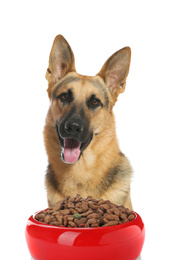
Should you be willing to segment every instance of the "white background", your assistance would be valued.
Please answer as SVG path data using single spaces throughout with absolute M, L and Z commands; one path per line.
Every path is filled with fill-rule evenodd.
M 77 71 L 81 74 L 94 75 L 98 72 L 108 57 L 120 48 L 129 45 L 132 50 L 132 60 L 125 93 L 120 95 L 114 110 L 116 116 L 117 132 L 121 149 L 129 159 L 134 169 L 134 174 L 132 182 L 132 200 L 135 211 L 141 215 L 146 227 L 146 238 L 142 253 L 142 260 L 178 259 L 177 242 L 177 234 L 178 230 L 177 219 L 178 214 L 177 205 L 178 194 L 177 187 L 178 168 L 177 164 L 178 130 L 177 118 L 178 104 L 177 100 L 178 94 L 178 39 L 177 35 L 178 27 L 177 1 L 112 1 L 97 0 L 83 1 L 15 1 L 2 1 L 0 8 L 0 73 L 1 77 L 0 106 L 0 116 L 1 124 L 0 129 L 1 173 L 0 190 L 1 205 L 0 252 L 4 259 L 30 260 L 30 255 L 27 248 L 24 233 L 26 222 L 30 215 L 39 210 L 47 207 L 44 179 L 47 163 L 47 158 L 44 146 L 42 133 L 49 102 L 46 91 L 47 85 L 45 78 L 49 54 L 54 38 L 57 34 L 62 34 L 70 44 L 75 54 Z

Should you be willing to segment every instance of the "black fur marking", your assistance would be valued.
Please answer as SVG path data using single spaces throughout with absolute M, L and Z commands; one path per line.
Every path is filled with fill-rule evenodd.
M 104 104 L 107 109 L 108 109 L 109 105 L 109 99 L 107 91 L 105 85 L 100 82 L 101 81 L 95 80 L 89 79 L 91 80 L 89 80 L 92 85 L 97 88 L 104 94 L 105 104 Z
M 78 78 L 73 76 L 69 76 L 71 77 L 68 77 L 60 81 L 59 84 L 58 83 L 54 90 L 52 95 L 52 99 L 55 99 L 57 97 L 57 93 L 59 89 L 63 86 L 68 84 L 72 82 L 80 81 L 81 79 Z
M 58 100 L 59 98 L 63 104 L 63 105 L 71 103 L 74 99 L 72 90 L 70 89 L 67 90 L 69 91 L 61 93 L 58 97 L 57 95 Z M 66 96 L 66 100 L 63 99 L 64 94 Z
M 103 105 L 101 101 L 94 95 L 96 94 L 92 94 L 88 99 L 87 102 L 87 106 L 92 110 L 94 110 L 100 106 L 103 107 Z M 95 105 L 91 102 L 93 101 L 97 101 L 98 103 Z
M 118 182 L 119 179 L 123 179 L 125 174 L 125 170 L 123 169 L 119 166 L 116 167 L 112 168 L 111 168 L 106 175 L 103 180 L 98 186 L 97 189 L 98 189 L 103 193 L 110 187 L 115 183 Z
M 47 182 L 51 184 L 54 189 L 58 191 L 59 190 L 58 187 L 59 189 L 58 185 L 59 187 L 57 180 L 56 182 L 55 176 L 52 169 L 51 165 L 49 163 L 46 173 L 46 178 Z

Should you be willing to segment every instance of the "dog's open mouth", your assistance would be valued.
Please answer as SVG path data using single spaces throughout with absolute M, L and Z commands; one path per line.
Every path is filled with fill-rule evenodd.
M 91 134 L 89 138 L 84 142 L 81 142 L 73 138 L 62 138 L 59 133 L 58 131 L 58 127 L 56 127 L 59 140 L 61 148 L 61 158 L 65 163 L 72 164 L 79 160 L 80 157 L 82 153 L 87 147 L 91 141 L 93 135 Z
M 61 156 L 64 162 L 67 163 L 73 164 L 74 163 L 79 159 L 82 153 L 86 148 L 88 146 L 92 139 L 92 136 L 90 136 L 90 138 L 86 140 L 88 141 L 82 143 L 77 140 L 76 140 L 72 138 L 67 138 L 63 139 L 63 144 L 64 144 L 63 148 L 61 145 Z
M 63 158 L 65 161 L 65 162 L 69 163 L 73 163 L 77 161 L 79 159 L 81 151 L 80 152 L 81 142 L 78 141 L 72 138 L 67 138 L 65 139 L 64 140 L 64 148 L 63 146 L 62 151 L 63 155 L 62 153 Z

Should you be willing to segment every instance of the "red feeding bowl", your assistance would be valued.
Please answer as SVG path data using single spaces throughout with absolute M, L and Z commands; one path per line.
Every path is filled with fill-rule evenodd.
M 123 224 L 112 226 L 92 228 L 79 228 L 61 227 L 45 224 L 35 220 L 34 216 L 31 216 L 28 220 L 25 232 L 27 244 L 32 257 L 36 260 L 112 260 L 134 260 L 138 258 L 141 252 L 145 237 L 145 229 L 141 217 L 135 212 L 135 219 L 129 222 Z

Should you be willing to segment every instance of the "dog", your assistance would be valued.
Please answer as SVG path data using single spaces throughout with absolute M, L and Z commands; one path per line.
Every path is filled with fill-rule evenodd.
M 48 81 L 48 88 L 47 90 L 50 101 L 50 106 L 48 111 L 44 128 L 44 141 L 49 163 L 45 178 L 45 183 L 49 208 L 53 207 L 59 200 L 63 199 L 67 196 L 74 196 L 79 193 L 82 197 L 90 196 L 97 198 L 108 200 L 116 204 L 132 209 L 132 205 L 130 195 L 130 185 L 132 173 L 132 168 L 127 158 L 120 150 L 116 136 L 115 123 L 113 108 L 119 94 L 125 91 L 126 79 L 129 71 L 131 55 L 130 47 L 126 47 L 113 54 L 105 63 L 98 74 L 95 76 L 84 76 L 77 73 L 75 67 L 74 55 L 70 46 L 66 40 L 62 35 L 58 35 L 54 40 L 49 59 L 49 66 L 46 73 L 46 78 Z

